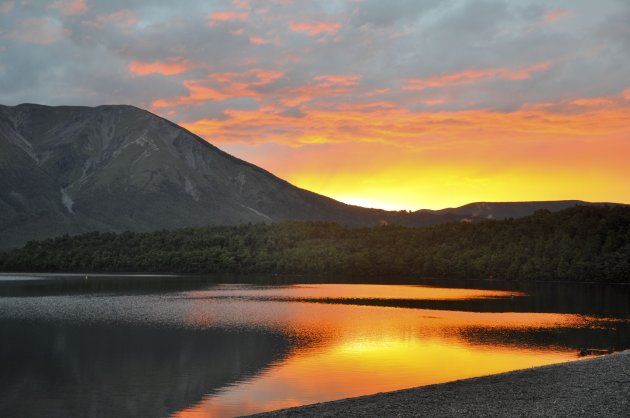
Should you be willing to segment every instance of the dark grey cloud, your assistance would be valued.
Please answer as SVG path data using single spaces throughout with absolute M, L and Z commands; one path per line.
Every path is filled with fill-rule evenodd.
M 302 117 L 308 109 L 302 107 L 386 100 L 406 106 L 411 110 L 485 108 L 510 111 L 529 103 L 616 94 L 627 87 L 630 67 L 630 2 L 614 0 L 590 1 L 553 1 L 457 0 L 453 2 L 400 0 L 389 1 L 357 0 L 323 2 L 281 1 L 157 1 L 87 0 L 84 12 L 66 13 L 47 2 L 0 2 L 0 101 L 9 105 L 27 101 L 54 104 L 76 104 L 129 103 L 149 108 L 156 100 L 181 98 L 177 109 L 165 107 L 155 110 L 184 122 L 201 118 L 223 118 L 227 109 L 255 110 L 271 103 L 284 116 Z M 131 62 L 164 63 L 177 58 L 188 66 L 180 73 L 135 75 L 128 69 Z M 418 90 L 405 90 L 407 79 L 427 80 L 469 71 L 489 71 L 489 75 L 464 78 Z M 208 82 L 208 74 L 246 74 L 254 69 L 281 72 L 284 76 L 268 81 L 232 76 L 231 81 Z M 202 92 L 208 97 L 196 100 L 186 84 L 187 80 L 221 92 L 225 97 Z M 318 76 L 346 76 L 357 75 L 357 82 L 323 82 Z M 28 28 L 28 22 L 48 22 L 49 29 Z M 291 30 L 295 22 L 312 26 L 299 31 Z M 520 71 L 528 71 L 528 77 L 505 76 Z M 546 69 L 533 71 L 527 69 L 544 63 Z M 239 83 L 251 83 L 246 90 Z

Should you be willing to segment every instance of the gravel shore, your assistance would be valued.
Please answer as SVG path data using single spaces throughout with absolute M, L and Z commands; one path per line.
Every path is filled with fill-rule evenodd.
M 630 417 L 630 350 L 620 353 L 594 358 L 452 382 L 304 406 L 255 415 L 259 417 L 316 417 L 339 416 L 366 417 L 584 417 Z

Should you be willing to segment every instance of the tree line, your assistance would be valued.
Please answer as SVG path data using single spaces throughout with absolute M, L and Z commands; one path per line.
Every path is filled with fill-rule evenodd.
M 353 228 L 325 222 L 289 222 L 273 224 L 250 224 L 234 226 L 213 226 L 146 233 L 89 233 L 30 242 L 21 248 L 0 253 L 0 269 L 4 271 L 239 273 L 301 274 L 382 277 L 489 278 L 511 280 L 558 280 L 612 282 L 630 282 L 630 206 L 577 206 L 560 212 L 539 211 L 531 216 L 519 219 L 489 220 L 476 223 L 454 222 L 419 228 L 390 225 L 367 228 Z

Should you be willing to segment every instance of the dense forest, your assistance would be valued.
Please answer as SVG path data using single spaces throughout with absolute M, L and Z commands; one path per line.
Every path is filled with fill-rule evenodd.
M 414 228 L 391 225 L 368 228 L 349 228 L 332 223 L 300 222 L 230 226 L 214 226 L 147 233 L 91 233 L 30 242 L 22 248 L 0 253 L 0 270 L 7 271 L 155 272 L 201 273 L 262 273 L 392 277 L 402 276 L 452 278 L 490 278 L 514 280 L 553 280 L 630 282 L 630 206 L 578 206 L 558 212 L 539 211 L 529 217 L 496 221 L 446 223 L 430 227 Z

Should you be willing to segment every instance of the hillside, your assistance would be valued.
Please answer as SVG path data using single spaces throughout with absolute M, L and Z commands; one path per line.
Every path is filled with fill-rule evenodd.
M 39 239 L 67 233 L 73 234 L 95 230 L 104 231 L 146 231 L 212 224 L 231 224 L 314 219 L 353 223 L 376 222 L 385 212 L 353 207 L 296 187 L 257 167 L 229 155 L 182 128 L 149 112 L 130 106 L 68 107 L 54 107 L 26 104 L 13 107 L 0 106 L 0 247 L 20 245 L 31 239 Z
M 395 224 L 410 226 L 426 226 L 448 221 L 493 219 L 526 216 L 538 209 L 558 210 L 575 205 L 577 201 L 551 202 L 479 203 L 441 211 L 391 212 L 348 205 L 294 186 L 258 167 L 229 155 L 190 132 L 147 111 L 126 105 L 87 107 L 53 107 L 31 104 L 0 106 L 0 248 L 18 247 L 33 239 L 41 239 L 67 234 L 73 235 L 91 231 L 116 232 L 130 231 L 141 232 L 197 226 L 276 222 L 291 220 L 331 221 L 352 226 Z

